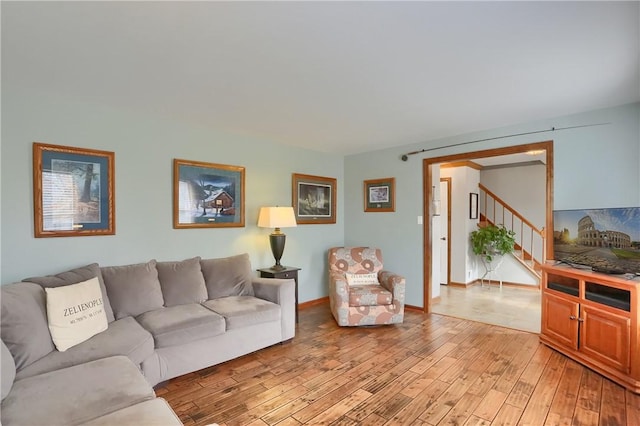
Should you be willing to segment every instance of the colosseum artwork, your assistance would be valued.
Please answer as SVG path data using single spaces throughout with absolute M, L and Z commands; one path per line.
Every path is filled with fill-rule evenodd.
M 595 270 L 606 271 L 613 273 L 627 273 L 640 274 L 640 208 L 612 208 L 606 209 L 566 210 L 554 211 L 554 259 L 560 261 L 571 264 L 584 266 Z

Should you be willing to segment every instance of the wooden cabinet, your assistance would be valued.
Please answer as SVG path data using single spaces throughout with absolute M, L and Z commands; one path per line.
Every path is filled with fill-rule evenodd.
M 542 291 L 541 342 L 594 370 L 630 390 L 640 394 L 640 360 L 639 293 L 640 283 L 637 278 L 631 277 L 612 276 L 573 268 L 548 265 L 543 265 Z

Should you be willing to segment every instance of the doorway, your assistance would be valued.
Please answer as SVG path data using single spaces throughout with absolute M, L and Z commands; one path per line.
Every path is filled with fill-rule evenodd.
M 545 215 L 545 230 L 553 230 L 553 218 L 552 214 L 553 204 L 553 141 L 541 142 L 501 148 L 491 149 L 466 153 L 423 159 L 423 179 L 425 191 L 424 204 L 425 217 L 429 218 L 434 215 L 433 207 L 434 193 L 435 189 L 433 168 L 440 163 L 449 163 L 515 154 L 521 154 L 533 151 L 543 150 L 545 153 L 546 173 L 545 192 L 546 196 Z M 432 294 L 434 284 L 440 286 L 440 280 L 434 282 L 433 263 L 433 249 L 439 249 L 440 228 L 434 229 L 436 225 L 432 225 L 430 220 L 424 220 L 423 284 L 423 304 L 425 313 L 431 312 Z M 553 238 L 546 238 L 546 248 L 547 258 L 553 258 Z M 438 180 L 439 176 L 439 170 L 436 174 Z M 450 253 L 448 261 L 450 262 Z

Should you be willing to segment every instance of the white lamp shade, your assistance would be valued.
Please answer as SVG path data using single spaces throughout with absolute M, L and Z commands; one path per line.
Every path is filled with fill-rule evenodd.
M 259 212 L 258 225 L 259 227 L 272 228 L 296 227 L 297 225 L 294 212 L 293 207 L 262 207 Z

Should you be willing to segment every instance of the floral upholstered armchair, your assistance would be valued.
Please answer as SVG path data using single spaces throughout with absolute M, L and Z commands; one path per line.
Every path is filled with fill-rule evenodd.
M 336 247 L 329 249 L 328 253 L 329 273 L 329 294 L 332 313 L 339 326 L 354 326 L 403 323 L 404 315 L 405 291 L 405 278 L 388 271 L 383 270 L 383 261 L 380 249 L 367 247 Z

